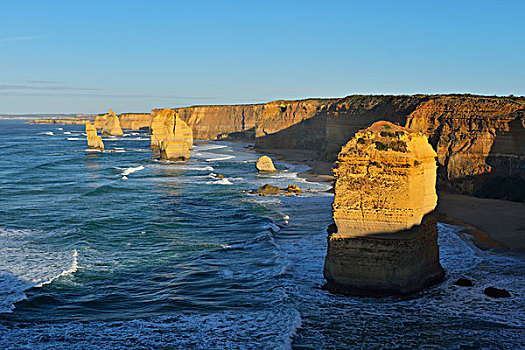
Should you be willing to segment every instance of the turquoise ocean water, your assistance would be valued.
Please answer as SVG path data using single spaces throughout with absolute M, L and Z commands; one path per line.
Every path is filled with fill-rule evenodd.
M 323 261 L 326 250 L 326 228 L 331 222 L 331 194 L 323 192 L 331 186 L 321 183 L 311 183 L 296 177 L 305 166 L 277 163 L 281 174 L 260 176 L 253 167 L 258 154 L 246 151 L 244 145 L 220 142 L 197 142 L 189 163 L 158 162 L 149 148 L 149 136 L 142 132 L 127 132 L 123 138 L 103 138 L 107 149 L 115 152 L 87 152 L 83 126 L 30 125 L 17 120 L 0 120 L 0 349 L 232 349 L 493 348 L 525 348 L 524 255 L 507 251 L 479 251 L 467 236 L 458 236 L 452 226 L 440 225 L 440 254 L 447 276 L 445 283 L 408 298 L 357 298 L 332 295 L 321 289 Z M 246 192 L 267 183 L 280 186 L 295 184 L 308 191 L 298 197 L 258 197 Z M 490 285 L 508 289 L 513 297 L 499 300 L 487 298 L 481 291 Z M 475 282 L 474 288 L 454 287 L 451 282 L 464 275 Z M 224 174 L 222 181 L 213 175 Z

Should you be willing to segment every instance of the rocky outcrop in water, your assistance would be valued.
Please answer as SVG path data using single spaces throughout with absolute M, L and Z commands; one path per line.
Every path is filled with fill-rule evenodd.
M 411 294 L 442 280 L 444 272 L 439 263 L 436 218 L 431 214 L 437 204 L 436 187 L 436 154 L 424 135 L 388 122 L 378 122 L 358 133 L 341 149 L 334 174 L 336 179 L 333 213 L 335 225 L 328 237 L 328 250 L 325 262 L 324 272 L 328 290 L 343 293 L 374 296 Z
M 275 168 L 271 158 L 267 156 L 262 156 L 257 160 L 256 165 L 256 169 L 257 169 L 259 173 L 277 173 L 277 171 Z
M 191 134 L 191 130 L 184 121 L 181 120 L 176 112 L 170 109 L 165 109 L 156 112 L 152 123 L 151 148 L 160 152 L 160 158 L 167 160 L 188 160 L 190 157 L 190 149 L 189 145 L 193 139 Z
M 85 125 L 85 129 L 87 136 L 88 149 L 95 149 L 99 150 L 104 151 L 104 145 L 100 136 L 97 135 L 97 129 L 90 123 L 86 123 Z
M 110 109 L 109 113 L 103 116 L 99 119 L 99 123 L 103 123 L 101 132 L 103 136 L 123 136 L 123 132 L 120 124 L 119 117 Z M 97 124 L 97 118 L 94 123 Z

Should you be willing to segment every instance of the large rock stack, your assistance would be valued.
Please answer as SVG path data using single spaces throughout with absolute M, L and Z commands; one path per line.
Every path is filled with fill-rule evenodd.
M 159 111 L 156 111 L 152 123 L 151 148 L 160 152 L 161 159 L 170 160 L 188 160 L 190 157 L 190 145 L 193 146 L 193 139 L 191 130 L 185 122 L 181 120 L 176 112 L 170 109 L 164 109 Z
M 110 109 L 109 113 L 104 116 L 103 118 L 105 121 L 102 127 L 102 135 L 109 136 L 123 136 L 123 132 L 121 127 L 120 124 L 119 117 Z
M 335 224 L 328 237 L 328 249 L 324 271 L 328 289 L 349 294 L 381 296 L 410 294 L 442 280 L 444 272 L 439 263 L 436 220 L 431 214 L 437 203 L 436 186 L 436 154 L 424 135 L 388 122 L 377 122 L 368 128 L 357 133 L 342 149 L 338 157 L 337 168 L 334 172 L 336 179 L 333 213 Z
M 89 122 L 85 124 L 85 128 L 87 136 L 88 149 L 95 149 L 99 150 L 104 151 L 104 145 L 100 136 L 97 135 L 97 129 Z

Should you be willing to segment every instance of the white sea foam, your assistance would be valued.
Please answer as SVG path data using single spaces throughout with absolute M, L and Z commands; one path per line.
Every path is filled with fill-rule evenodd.
M 72 141 L 80 140 L 80 138 L 72 137 L 68 137 L 67 140 Z
M 47 132 L 43 132 L 39 133 L 41 135 L 55 136 L 53 135 L 55 134 L 51 131 Z
M 207 181 L 206 184 L 211 184 L 228 185 L 232 185 L 233 183 L 226 178 L 221 178 L 223 179 L 218 179 L 214 181 Z
M 125 169 L 121 174 L 122 176 L 126 176 L 141 170 L 145 169 L 145 167 L 141 165 L 140 166 L 134 167 L 130 167 Z
M 201 152 L 203 151 L 206 151 L 225 148 L 228 146 L 226 145 L 222 145 L 208 144 L 206 145 L 196 145 L 195 144 L 194 149 Z
M 78 253 L 76 249 L 74 249 L 73 252 L 73 260 L 69 269 L 67 269 L 61 272 L 57 275 L 52 277 L 49 279 L 38 284 L 33 287 L 38 288 L 39 288 L 45 285 L 49 284 L 61 277 L 72 274 L 77 271 L 78 267 Z
M 62 131 L 64 129 L 62 128 L 57 128 L 57 130 Z
M 34 288 L 41 287 L 67 275 L 73 274 L 78 268 L 78 253 L 75 249 L 71 250 L 66 249 L 58 250 L 45 244 L 35 244 L 35 240 L 51 235 L 48 233 L 28 230 L 0 229 L 0 313 L 11 312 L 16 303 L 26 298 L 25 291 Z
M 62 133 L 65 135 L 71 135 L 71 132 L 67 131 Z
M 181 313 L 149 318 L 118 321 L 58 322 L 53 324 L 45 323 L 34 323 L 18 327 L 13 327 L 0 324 L 0 348 L 9 348 L 39 350 L 46 349 L 108 349 L 123 348 L 154 349 L 158 348 L 191 349 L 290 349 L 293 338 L 301 325 L 301 316 L 296 309 L 288 307 L 270 310 L 253 310 L 244 308 L 237 311 L 225 311 L 214 313 Z
M 219 157 L 213 158 L 204 159 L 206 160 L 204 161 L 211 162 L 216 161 L 220 161 L 227 160 L 235 158 L 235 156 L 233 155 L 219 155 Z
M 124 180 L 128 180 L 128 177 L 126 176 L 122 176 L 122 178 L 120 179 Z

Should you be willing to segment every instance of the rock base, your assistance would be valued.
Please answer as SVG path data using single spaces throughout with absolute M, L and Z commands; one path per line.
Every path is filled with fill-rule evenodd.
M 444 271 L 439 262 L 439 251 L 437 243 L 437 224 L 434 215 L 426 215 L 420 226 L 416 226 L 409 230 L 405 230 L 393 233 L 372 235 L 361 237 L 342 237 L 333 232 L 328 239 L 328 253 L 325 260 L 324 273 L 327 283 L 323 288 L 332 292 L 350 295 L 382 297 L 383 296 L 410 295 L 444 280 Z

